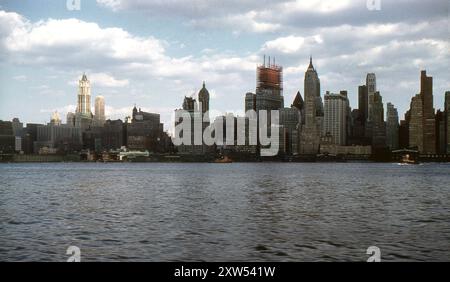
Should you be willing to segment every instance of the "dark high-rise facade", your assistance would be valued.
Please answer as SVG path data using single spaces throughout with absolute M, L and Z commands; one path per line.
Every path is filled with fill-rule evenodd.
M 354 109 L 349 115 L 350 119 L 349 125 L 350 125 L 348 132 L 349 133 L 348 140 L 349 145 L 371 145 L 371 138 L 367 138 L 365 130 L 368 116 L 368 89 L 366 85 L 360 85 L 358 88 L 358 109 Z
M 362 85 L 358 87 L 358 106 L 360 117 L 364 122 L 367 120 L 368 114 L 368 92 L 367 87 L 366 85 Z
M 368 100 L 368 114 L 367 118 L 370 122 L 372 120 L 373 116 L 373 114 L 372 109 L 375 102 L 374 99 L 375 92 L 377 91 L 376 82 L 376 77 L 374 73 L 368 73 L 366 77 L 366 84 Z
M 445 122 L 446 148 L 446 153 L 449 154 L 450 154 L 450 91 L 447 91 L 445 94 Z
M 300 111 L 300 123 L 303 124 L 305 123 L 305 118 L 304 101 L 299 91 L 298 91 L 293 102 L 291 106 L 291 108 L 294 107 L 299 111 Z
M 420 93 L 411 99 L 411 109 L 410 107 L 411 120 L 409 126 L 410 147 L 417 147 L 420 153 L 427 154 L 436 154 L 436 122 L 433 104 L 432 83 L 432 77 L 427 76 L 425 70 L 421 71 L 420 84 Z
M 378 138 L 373 136 L 374 132 L 374 127 L 379 126 L 377 117 L 380 113 L 380 108 L 376 99 L 381 97 L 380 95 L 376 96 L 377 91 L 376 82 L 376 75 L 373 73 L 368 73 L 366 76 L 366 85 L 359 88 L 359 105 L 363 111 L 362 113 L 365 120 L 364 131 L 365 129 L 365 138 L 369 140 L 372 146 L 374 146 L 373 140 Z M 380 128 L 377 129 L 381 130 Z
M 0 153 L 13 153 L 15 149 L 15 139 L 13 127 L 12 122 L 8 121 L 1 121 L 0 119 Z
M 246 112 L 250 110 L 256 111 L 256 94 L 249 92 L 247 92 L 245 98 L 245 110 Z
M 410 106 L 409 134 L 409 147 L 416 148 L 419 152 L 423 152 L 423 107 L 422 100 L 419 93 L 412 98 Z
M 402 120 L 400 121 L 399 132 L 399 148 L 404 149 L 408 148 L 409 146 L 409 122 L 408 124 L 407 120 Z
M 446 152 L 446 130 L 445 125 L 446 127 L 445 118 L 445 112 L 438 110 L 436 113 L 435 117 L 436 129 L 436 153 L 441 154 L 445 154 Z
M 386 142 L 388 147 L 392 150 L 398 149 L 399 143 L 399 123 L 398 112 L 394 105 L 390 103 L 387 103 L 386 134 Z
M 427 76 L 424 69 L 421 73 L 421 84 L 420 93 L 423 105 L 423 131 L 424 137 L 423 141 L 424 153 L 432 154 L 436 153 L 436 134 L 435 117 L 435 113 L 433 105 L 433 90 L 432 86 L 433 82 L 432 77 Z
M 159 141 L 163 133 L 163 125 L 160 121 L 160 114 L 152 113 L 145 112 L 140 109 L 138 110 L 134 106 L 133 111 L 132 123 L 126 123 L 126 137 L 127 147 L 134 150 L 147 150 L 155 152 L 159 151 Z
M 372 138 L 372 146 L 375 148 L 384 148 L 386 145 L 386 125 L 384 121 L 384 108 L 383 104 L 382 97 L 378 91 L 374 93 L 372 101 L 373 101 L 371 110 L 372 114 L 371 120 L 369 121 L 370 125 L 371 132 Z

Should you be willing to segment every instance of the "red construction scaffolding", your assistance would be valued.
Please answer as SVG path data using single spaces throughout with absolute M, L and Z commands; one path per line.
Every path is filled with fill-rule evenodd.
M 283 89 L 283 70 L 281 66 L 275 64 L 275 58 L 272 63 L 269 56 L 269 59 L 268 65 L 266 65 L 265 57 L 264 56 L 264 64 L 257 67 L 257 89 L 271 89 L 280 91 L 280 94 Z

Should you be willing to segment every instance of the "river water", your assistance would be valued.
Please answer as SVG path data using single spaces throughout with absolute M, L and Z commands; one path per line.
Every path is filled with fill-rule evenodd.
M 450 164 L 429 164 L 405 166 L 382 163 L 243 163 L 221 164 L 199 163 L 47 163 L 43 164 L 0 164 L 0 261 L 67 261 L 66 249 L 70 246 L 80 247 L 82 261 L 367 261 L 367 247 L 375 246 L 381 249 L 381 261 L 435 261 L 450 260 Z

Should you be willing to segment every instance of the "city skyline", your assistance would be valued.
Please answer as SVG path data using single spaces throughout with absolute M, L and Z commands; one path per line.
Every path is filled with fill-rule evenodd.
M 244 6 L 247 15 L 260 30 L 243 30 L 218 20 L 216 25 L 202 26 L 200 22 L 214 21 L 213 16 L 223 19 L 230 15 L 242 14 L 223 2 L 223 15 L 201 1 L 194 2 L 195 9 L 186 10 L 186 15 L 175 14 L 172 10 L 184 6 L 179 2 L 166 11 L 173 18 L 164 20 L 164 4 L 149 4 L 140 11 L 135 11 L 136 1 L 99 1 L 93 3 L 81 0 L 81 11 L 68 11 L 64 0 L 59 3 L 24 1 L 20 5 L 13 1 L 4 1 L 1 5 L 2 32 L 1 37 L 3 52 L 0 79 L 3 85 L 1 93 L 0 119 L 7 120 L 17 117 L 26 122 L 47 122 L 52 112 L 58 109 L 63 119 L 68 111 L 75 111 L 74 95 L 80 74 L 86 72 L 92 80 L 92 96 L 105 96 L 107 118 L 117 119 L 129 115 L 133 104 L 138 104 L 146 111 L 161 113 L 161 119 L 167 130 L 171 130 L 173 109 L 179 107 L 182 97 L 198 92 L 204 79 L 211 94 L 211 108 L 217 111 L 216 115 L 226 112 L 242 113 L 243 105 L 242 95 L 255 89 L 255 69 L 264 54 L 277 58 L 277 63 L 284 67 L 284 99 L 287 104 L 293 101 L 298 89 L 302 95 L 303 73 L 308 63 L 305 58 L 312 54 L 321 79 L 321 97 L 328 89 L 332 94 L 347 89 L 351 107 L 357 108 L 358 86 L 364 84 L 366 73 L 374 72 L 377 76 L 377 87 L 385 103 L 390 102 L 398 109 L 400 120 L 409 107 L 410 99 L 420 91 L 418 72 L 424 68 L 433 78 L 434 109 L 443 109 L 445 92 L 448 88 L 448 42 L 446 38 L 446 2 L 440 1 L 431 7 L 419 1 L 398 4 L 391 1 L 382 1 L 381 11 L 369 11 L 365 2 L 329 4 L 311 6 L 298 2 L 294 10 L 306 20 L 294 24 L 287 19 L 270 17 L 262 12 L 270 8 L 282 11 L 288 17 L 285 5 L 294 5 L 293 0 L 281 4 L 268 1 L 266 9 L 251 2 Z M 94 48 L 101 42 L 112 46 L 101 50 Z M 348 16 L 359 11 L 365 18 Z M 159 15 L 151 14 L 148 8 L 157 9 Z M 196 19 L 197 23 L 186 24 Z M 71 53 L 78 48 L 79 52 Z
M 91 106 L 83 110 L 92 115 L 93 120 L 99 119 L 94 113 L 102 111 L 100 119 L 104 121 L 107 120 L 121 120 L 125 121 L 133 116 L 133 108 L 136 108 L 136 102 L 134 106 L 130 106 L 128 113 L 123 116 L 114 118 L 105 114 L 105 108 L 108 106 L 103 95 L 96 95 L 92 100 L 90 91 L 91 84 L 89 86 L 89 100 L 81 103 Z M 36 122 L 23 120 L 20 116 L 16 116 L 10 120 L 18 118 L 21 122 L 33 124 L 47 124 L 50 119 L 51 123 L 55 115 L 62 116 L 61 122 L 70 123 L 67 118 L 69 115 L 71 119 L 75 116 L 74 112 L 78 112 L 78 109 L 82 100 L 78 99 L 78 106 L 75 106 L 73 113 L 70 109 L 66 112 L 62 112 L 57 109 L 49 113 L 47 119 L 43 122 Z M 208 94 L 208 102 L 207 110 L 210 115 L 210 119 L 213 120 L 224 115 L 231 114 L 238 116 L 245 116 L 246 108 L 245 95 L 242 95 L 243 104 L 242 109 L 230 112 L 222 112 L 209 108 L 209 91 Z M 336 91 L 341 93 L 336 94 L 328 90 L 324 91 L 324 94 L 320 89 L 320 75 L 318 75 L 320 97 L 324 99 L 318 103 L 324 103 L 327 95 L 342 95 L 342 92 L 345 92 L 345 98 L 348 99 L 348 90 L 344 89 Z M 394 103 L 381 101 L 383 108 L 383 121 L 388 122 L 390 113 L 389 112 L 389 107 L 395 107 L 395 111 L 398 111 L 398 107 Z M 398 112 L 398 122 L 404 119 L 407 112 L 411 110 L 411 104 L 415 97 L 420 94 L 420 78 L 419 81 L 419 90 L 417 94 L 409 97 L 409 106 L 403 113 Z M 206 82 L 203 80 L 202 88 L 198 91 L 189 95 L 184 95 L 184 97 L 188 97 L 198 101 L 200 93 L 204 90 L 206 90 Z M 171 119 L 168 124 L 163 123 L 165 132 L 166 130 L 171 136 L 174 132 L 173 124 L 176 119 Z M 444 104 L 436 107 L 436 102 L 434 102 L 434 111 L 435 115 L 439 111 L 445 111 L 445 93 L 449 91 L 444 91 Z M 362 98 L 358 95 L 354 108 L 351 103 L 347 103 L 351 110 L 362 110 L 359 108 L 361 105 L 359 100 Z M 302 99 L 305 99 L 304 89 L 299 89 L 292 100 L 292 107 L 299 93 Z M 368 77 L 376 75 L 373 73 L 366 73 L 366 83 L 357 87 L 363 87 L 370 83 Z M 84 72 L 80 77 L 79 84 L 88 79 L 88 75 Z M 102 105 L 102 109 L 96 108 L 100 98 Z M 312 57 L 310 57 L 310 65 L 307 69 L 307 71 L 312 67 Z M 174 107 L 172 111 L 180 108 L 181 104 L 180 102 L 179 105 Z M 319 129 L 320 135 L 324 135 L 323 129 Z M 147 107 L 139 107 L 139 109 L 146 111 Z M 366 107 L 370 108 L 370 97 Z M 256 67 L 265 66 L 265 62 Z M 157 114 L 164 115 L 164 112 L 157 112 Z M 287 107 L 291 102 L 285 101 Z M 272 65 L 275 67 L 283 67 L 279 65 Z M 422 73 L 427 70 L 420 70 L 420 73 Z M 282 98 L 285 95 L 281 92 Z M 281 73 L 281 81 L 283 79 Z M 367 118 L 371 117 L 369 114 Z M 380 93 L 381 97 L 384 96 Z M 4 121 L 8 121 L 5 118 Z M 433 92 L 434 97 L 436 96 Z

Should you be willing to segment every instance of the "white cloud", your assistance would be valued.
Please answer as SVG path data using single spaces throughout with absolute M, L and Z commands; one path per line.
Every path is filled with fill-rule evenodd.
M 60 55 L 62 60 L 66 60 L 72 58 L 80 58 L 81 56 L 105 58 L 125 62 L 132 60 L 138 60 L 149 61 L 159 59 L 164 56 L 164 42 L 156 39 L 152 37 L 144 38 L 133 36 L 121 28 L 101 28 L 96 23 L 86 22 L 76 19 L 64 19 L 60 20 L 52 19 L 31 23 L 14 13 L 6 13 L 2 12 L 0 16 L 1 21 L 12 21 L 16 24 L 9 25 L 9 29 L 3 31 L 4 37 L 1 38 L 6 52 L 12 52 L 19 53 L 23 56 L 37 57 L 42 61 L 48 61 L 53 62 L 59 60 L 56 55 Z
M 25 75 L 16 75 L 18 76 L 14 76 L 13 79 L 17 81 L 24 82 L 27 80 L 27 76 Z
M 91 82 L 91 83 L 102 87 L 123 87 L 129 85 L 129 80 L 127 79 L 117 79 L 110 75 L 105 73 L 93 73 L 88 76 Z
M 284 66 L 285 105 L 290 105 L 290 97 L 299 90 L 303 92 L 302 80 L 308 61 L 309 55 L 313 55 L 314 63 L 319 72 L 323 90 L 337 91 L 341 89 L 348 89 L 351 98 L 367 72 L 376 71 L 384 100 L 394 102 L 401 112 L 409 105 L 409 99 L 418 89 L 413 88 L 407 89 L 405 85 L 417 85 L 417 74 L 421 68 L 427 68 L 430 74 L 435 76 L 435 91 L 440 94 L 446 86 L 445 77 L 448 72 L 449 54 L 447 23 L 444 19 L 432 19 L 424 21 L 406 22 L 367 23 L 358 25 L 347 23 L 338 25 L 284 30 L 285 24 L 276 19 L 278 10 L 268 12 L 269 7 L 281 7 L 274 1 L 264 9 L 256 9 L 248 3 L 242 4 L 245 9 L 238 11 L 230 7 L 228 12 L 215 19 L 198 20 L 197 24 L 207 24 L 213 22 L 253 32 L 278 31 L 256 36 L 262 43 L 246 54 L 199 45 L 199 55 L 183 56 L 169 56 L 166 51 L 169 42 L 153 37 L 136 36 L 121 28 L 100 26 L 96 23 L 82 21 L 77 19 L 48 19 L 33 23 L 16 13 L 0 11 L 0 60 L 13 65 L 30 66 L 34 69 L 51 68 L 63 82 L 72 77 L 71 88 L 66 93 L 75 93 L 77 81 L 84 70 L 95 87 L 108 87 L 95 92 L 110 94 L 115 92 L 119 95 L 110 95 L 116 99 L 120 95 L 127 97 L 120 101 L 107 99 L 107 110 L 112 117 L 121 118 L 130 111 L 130 107 L 116 107 L 120 104 L 132 103 L 140 99 L 154 105 L 161 103 L 161 108 L 151 108 L 155 111 L 167 111 L 162 118 L 166 125 L 171 122 L 168 117 L 163 117 L 181 105 L 183 96 L 198 91 L 204 79 L 213 97 L 211 105 L 220 111 L 243 108 L 244 92 L 255 90 L 255 66 L 262 61 L 262 54 L 276 56 L 277 62 Z M 129 8 L 132 1 L 103 1 L 105 5 L 116 5 L 115 10 Z M 335 13 L 336 9 L 347 10 L 347 6 L 322 8 L 324 14 Z M 197 0 L 199 14 L 203 9 L 202 2 Z M 272 26 L 259 26 L 255 23 L 267 23 Z M 356 107 L 356 102 L 353 98 L 351 105 Z M 183 1 L 173 0 L 181 6 Z M 176 41 L 176 45 L 187 43 Z
M 342 11 L 342 10 L 351 8 L 352 4 L 350 0 L 338 0 L 340 1 L 332 0 L 310 0 L 306 1 L 286 1 L 280 5 L 286 13 L 287 12 L 291 13 L 298 12 L 302 12 L 323 13 L 330 13 Z
M 199 27 L 207 29 L 214 28 L 230 28 L 235 35 L 241 32 L 272 32 L 276 31 L 291 32 L 300 28 L 323 27 L 339 26 L 344 24 L 359 25 L 376 24 L 390 22 L 411 22 L 434 19 L 437 17 L 448 18 L 448 5 L 446 0 L 435 0 L 431 6 L 427 1 L 417 0 L 400 1 L 396 0 L 382 0 L 382 11 L 370 11 L 367 7 L 367 0 L 352 1 L 348 0 L 248 0 L 194 0 L 190 1 L 180 0 L 96 0 L 99 5 L 116 11 L 123 10 L 131 10 L 149 14 L 153 17 L 170 18 Z
M 264 44 L 263 49 L 266 51 L 273 50 L 277 50 L 283 53 L 294 53 L 298 51 L 303 45 L 305 40 L 304 37 L 298 36 L 289 36 L 285 37 L 281 37 L 274 40 L 268 41 Z

